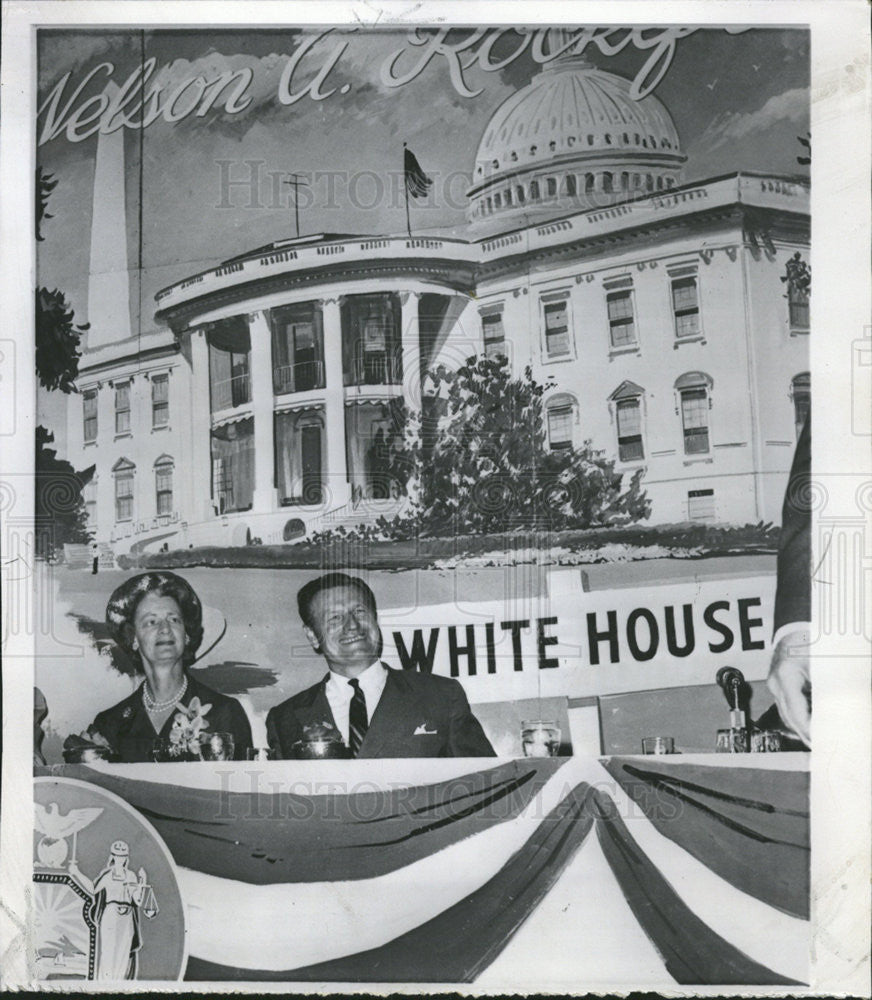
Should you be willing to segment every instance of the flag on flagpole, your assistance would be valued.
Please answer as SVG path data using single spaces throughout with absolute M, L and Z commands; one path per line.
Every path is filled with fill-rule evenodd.
M 424 172 L 414 154 L 404 145 L 404 172 L 406 189 L 413 198 L 422 198 L 426 196 L 433 182 Z

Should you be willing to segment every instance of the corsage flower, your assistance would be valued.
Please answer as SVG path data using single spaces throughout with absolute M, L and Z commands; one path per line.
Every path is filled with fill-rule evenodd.
M 201 759 L 200 734 L 209 727 L 209 722 L 205 717 L 211 708 L 211 704 L 202 705 L 198 697 L 194 696 L 188 706 L 177 705 L 178 711 L 174 717 L 169 737 L 170 743 L 170 755 L 176 757 L 189 753 Z

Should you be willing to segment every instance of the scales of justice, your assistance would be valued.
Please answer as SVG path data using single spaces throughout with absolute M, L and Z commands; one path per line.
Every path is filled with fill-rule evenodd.
M 35 978 L 42 980 L 128 980 L 137 978 L 139 952 L 142 946 L 141 917 L 151 920 L 160 912 L 155 894 L 142 867 L 135 874 L 130 868 L 129 844 L 119 838 L 107 846 L 107 863 L 92 881 L 78 866 L 77 855 L 77 836 L 105 811 L 96 807 L 72 809 L 62 815 L 56 802 L 44 806 L 35 802 L 35 829 L 41 837 L 37 844 L 33 875 L 34 891 L 33 945 L 35 950 Z

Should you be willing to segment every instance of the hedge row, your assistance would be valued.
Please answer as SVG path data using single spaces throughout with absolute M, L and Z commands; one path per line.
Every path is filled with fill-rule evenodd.
M 200 566 L 220 567 L 318 569 L 325 567 L 365 567 L 379 569 L 424 568 L 439 560 L 493 553 L 495 558 L 528 549 L 558 547 L 574 551 L 593 551 L 606 545 L 623 544 L 636 547 L 656 546 L 681 551 L 681 556 L 687 558 L 687 549 L 700 557 L 744 553 L 772 553 L 777 547 L 779 527 L 761 522 L 740 526 L 730 526 L 689 523 L 650 526 L 639 525 L 553 532 L 526 532 L 522 529 L 505 533 L 467 537 L 423 538 L 404 540 L 362 540 L 339 530 L 326 542 L 316 545 L 306 542 L 282 545 L 234 547 L 203 547 L 134 556 L 120 556 L 118 561 L 122 568 L 176 568 Z

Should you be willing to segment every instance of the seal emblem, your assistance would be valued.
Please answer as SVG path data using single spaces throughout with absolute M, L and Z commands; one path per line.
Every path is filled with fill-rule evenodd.
M 64 778 L 36 778 L 34 786 L 34 844 L 32 944 L 37 978 L 42 981 L 65 980 L 93 980 L 113 983 L 139 979 L 179 980 L 186 964 L 184 913 L 173 860 L 161 838 L 140 814 L 116 795 L 83 781 Z

